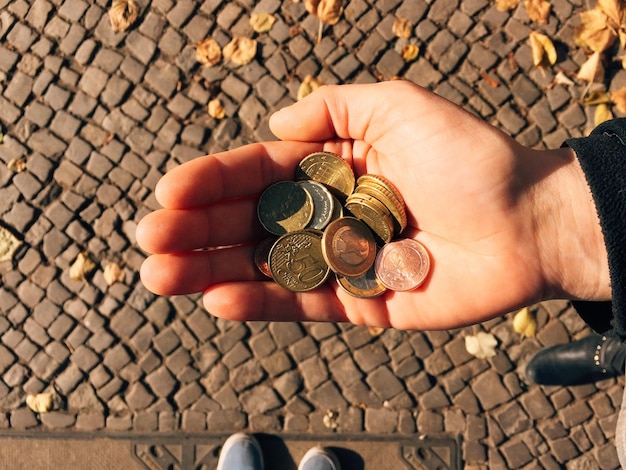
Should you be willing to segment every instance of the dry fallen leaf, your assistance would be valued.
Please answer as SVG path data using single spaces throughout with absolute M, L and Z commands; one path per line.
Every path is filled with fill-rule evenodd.
M 245 65 L 252 61 L 255 57 L 257 52 L 257 41 L 243 36 L 233 38 L 223 49 L 223 54 L 226 59 L 238 65 Z
M 608 20 L 608 26 L 618 31 L 624 20 L 623 1 L 619 0 L 597 0 L 595 8 L 600 10 L 607 16 Z
M 45 413 L 49 411 L 52 407 L 53 402 L 53 398 L 51 393 L 40 393 L 36 394 L 31 394 L 26 397 L 26 403 L 29 408 L 36 413 Z
M 494 357 L 496 353 L 495 348 L 497 344 L 497 341 L 494 335 L 484 332 L 480 332 L 473 336 L 465 336 L 465 346 L 468 353 L 478 358 L 483 359 Z
M 574 82 L 561 71 L 559 71 L 556 75 L 554 81 L 555 84 L 558 84 L 566 86 L 570 86 L 574 85 Z
M 297 94 L 297 99 L 298 101 L 304 98 L 323 85 L 323 83 L 318 79 L 310 75 L 307 75 L 299 87 Z
M 261 13 L 252 13 L 250 20 L 250 24 L 254 31 L 258 33 L 265 33 L 270 31 L 276 20 L 275 16 L 267 12 Z
M 549 37 L 543 34 L 533 31 L 529 35 L 530 44 L 533 58 L 533 63 L 536 67 L 540 67 L 546 64 L 554 65 L 557 59 L 557 55 L 555 47 Z
M 304 5 L 307 12 L 316 16 L 317 16 L 317 9 L 320 2 L 320 0 L 305 0 Z
M 617 109 L 620 113 L 626 114 L 626 87 L 623 87 L 611 93 L 611 100 L 614 104 Z
M 611 109 L 609 105 L 605 103 L 600 103 L 602 104 L 597 105 L 595 109 L 594 116 L 594 125 L 596 127 L 606 121 L 613 119 L 613 115 Z
M 524 307 L 517 312 L 514 316 L 513 321 L 513 327 L 514 331 L 520 334 L 525 337 L 534 337 L 536 333 L 537 329 L 537 320 L 535 311 L 531 311 L 528 307 Z
M 586 106 L 595 106 L 601 104 L 608 104 L 612 102 L 611 95 L 607 92 L 603 90 L 594 90 L 587 94 L 582 100 L 582 104 Z
M 91 273 L 96 267 L 95 263 L 90 259 L 86 253 L 82 252 L 78 254 L 76 259 L 70 268 L 69 274 L 71 279 L 76 281 L 85 279 L 85 277 Z
M 616 30 L 608 25 L 609 19 L 607 15 L 597 7 L 593 9 L 586 11 L 580 13 L 581 24 L 575 29 L 574 38 L 577 45 L 587 48 L 595 52 L 601 52 L 609 48 L 614 43 L 618 36 Z
M 327 410 L 323 418 L 323 422 L 324 426 L 330 429 L 334 430 L 338 428 L 339 426 L 338 419 L 339 415 L 337 411 L 331 410 Z
M 405 62 L 410 62 L 414 60 L 418 57 L 420 51 L 419 47 L 415 44 L 407 44 L 402 47 L 401 56 Z
M 112 262 L 108 264 L 104 269 L 103 276 L 107 285 L 111 286 L 116 282 L 123 282 L 125 277 L 125 273 L 117 263 Z
M 136 21 L 139 12 L 139 8 L 135 0 L 114 0 L 109 12 L 109 16 L 113 31 L 116 32 L 122 32 L 126 30 Z
M 336 24 L 339 20 L 343 11 L 342 0 L 320 0 L 320 1 L 317 7 L 317 15 L 320 20 L 325 24 L 332 25 Z
M 209 102 L 207 108 L 208 113 L 212 118 L 217 119 L 223 119 L 225 116 L 225 110 L 220 100 L 216 98 L 210 101 Z
M 581 67 L 577 75 L 577 79 L 585 80 L 591 83 L 597 82 L 601 83 L 604 79 L 604 68 L 602 63 L 602 59 L 601 52 L 594 52 L 588 59 Z
M 381 327 L 368 327 L 368 331 L 369 333 L 372 337 L 376 337 L 381 335 L 384 333 L 385 329 Z
M 0 226 L 0 262 L 11 261 L 13 256 L 15 252 L 19 247 L 23 243 L 15 237 L 12 232 L 4 227 Z
M 397 17 L 394 22 L 392 26 L 392 33 L 399 38 L 403 38 L 407 39 L 411 37 L 413 28 L 411 22 L 407 18 L 401 17 Z
M 9 161 L 7 165 L 8 169 L 13 172 L 18 173 L 23 172 L 26 168 L 26 160 L 23 158 L 14 158 Z
M 211 38 L 207 38 L 199 42 L 196 48 L 196 60 L 202 64 L 206 66 L 213 66 L 217 64 L 221 61 L 222 54 L 221 49 L 217 41 Z
M 542 0 L 525 0 L 524 5 L 529 16 L 532 21 L 535 21 L 543 24 L 547 23 L 547 20 L 550 13 L 551 5 L 548 1 Z
M 496 9 L 499 11 L 503 12 L 511 10 L 516 8 L 520 1 L 521 0 L 496 0 L 495 5 L 496 3 Z

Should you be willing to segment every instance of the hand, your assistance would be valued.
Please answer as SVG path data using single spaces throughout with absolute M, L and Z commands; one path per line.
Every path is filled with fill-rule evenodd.
M 301 101 L 272 115 L 270 129 L 283 141 L 254 144 L 191 161 L 167 173 L 156 187 L 156 198 L 164 208 L 145 217 L 137 228 L 137 242 L 148 252 L 155 253 L 146 260 L 140 273 L 147 289 L 163 296 L 204 291 L 203 302 L 209 313 L 232 320 L 339 321 L 404 329 L 444 329 L 479 322 L 539 301 L 556 297 L 597 299 L 609 297 L 606 255 L 594 208 L 583 175 L 571 150 L 537 151 L 525 148 L 493 127 L 447 101 L 416 86 L 400 81 L 369 85 L 325 86 Z M 259 274 L 253 261 L 254 244 L 266 236 L 256 219 L 256 201 L 260 193 L 273 182 L 293 179 L 296 165 L 308 153 L 324 149 L 341 155 L 352 166 L 357 176 L 366 173 L 382 175 L 395 184 L 406 200 L 410 224 L 402 236 L 414 238 L 425 245 L 431 254 L 432 270 L 424 285 L 411 292 L 388 292 L 377 299 L 356 299 L 331 282 L 309 293 L 291 293 Z

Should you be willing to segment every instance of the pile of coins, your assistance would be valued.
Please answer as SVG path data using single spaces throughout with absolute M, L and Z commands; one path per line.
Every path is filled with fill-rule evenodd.
M 381 296 L 386 290 L 405 291 L 414 289 L 423 283 L 430 269 L 429 255 L 420 243 L 412 239 L 392 240 L 408 226 L 404 200 L 394 185 L 381 176 L 367 174 L 355 179 L 352 169 L 341 157 L 329 152 L 316 152 L 305 157 L 298 165 L 294 181 L 280 181 L 268 187 L 260 197 L 257 208 L 258 218 L 265 229 L 276 237 L 260 242 L 255 253 L 255 262 L 261 272 L 289 291 L 304 292 L 317 288 L 324 283 L 333 271 L 339 285 L 352 295 L 362 298 Z

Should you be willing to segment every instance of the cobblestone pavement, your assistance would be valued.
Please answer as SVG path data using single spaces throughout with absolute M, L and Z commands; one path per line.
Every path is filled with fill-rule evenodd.
M 109 1 L 59 0 L 0 0 L 0 123 L 4 137 L 0 150 L 0 212 L 2 222 L 24 241 L 11 262 L 0 263 L 0 427 L 22 430 L 221 432 L 239 430 L 281 432 L 460 435 L 466 468 L 618 468 L 613 436 L 623 383 L 615 380 L 571 388 L 528 386 L 522 372 L 524 363 L 539 347 L 585 336 L 589 330 L 564 301 L 539 305 L 540 330 L 535 338 L 521 339 L 512 329 L 510 316 L 470 328 L 424 333 L 389 330 L 377 336 L 364 327 L 328 324 L 233 323 L 215 319 L 202 308 L 199 296 L 155 297 L 141 285 L 138 274 L 144 255 L 134 244 L 136 222 L 157 206 L 152 192 L 156 182 L 168 169 L 203 154 L 271 137 L 266 123 L 270 112 L 294 101 L 302 79 L 309 73 L 328 83 L 371 82 L 399 77 L 421 84 L 472 111 L 531 147 L 558 147 L 567 137 L 585 134 L 593 114 L 578 103 L 584 84 L 555 84 L 555 71 L 576 72 L 586 56 L 571 39 L 582 1 L 553 0 L 549 21 L 544 26 L 530 21 L 522 4 L 512 12 L 500 12 L 487 0 L 355 0 L 347 2 L 341 22 L 325 29 L 322 41 L 316 44 L 318 23 L 299 2 L 272 0 L 143 1 L 139 20 L 125 33 L 113 33 L 107 13 Z M 234 35 L 256 36 L 261 45 L 256 59 L 248 65 L 203 67 L 195 61 L 195 43 L 212 35 L 223 47 Z M 559 63 L 551 69 L 533 68 L 528 36 L 534 29 L 558 41 Z M 402 44 L 390 31 L 396 15 L 410 19 L 421 51 L 418 59 L 406 64 L 398 53 Z M 500 343 L 496 357 L 488 360 L 473 359 L 464 348 L 464 336 L 483 330 L 493 333 Z M 25 404 L 25 394 L 54 390 L 60 399 L 53 412 L 34 414 Z M 85 281 L 70 280 L 68 268 L 82 250 L 98 263 L 98 270 Z M 254 34 L 248 23 L 254 11 L 274 13 L 279 19 L 268 34 Z M 111 260 L 123 264 L 126 280 L 107 286 L 102 268 Z M 223 100 L 228 118 L 218 121 L 207 116 L 206 103 L 215 96 Z M 6 165 L 15 158 L 26 162 L 26 171 L 10 171 Z M 624 83 L 621 71 L 611 81 L 612 88 Z

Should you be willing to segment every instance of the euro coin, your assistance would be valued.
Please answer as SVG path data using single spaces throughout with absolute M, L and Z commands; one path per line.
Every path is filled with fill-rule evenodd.
M 269 268 L 274 281 L 286 289 L 295 292 L 304 292 L 317 288 L 327 280 L 330 270 L 323 258 L 321 244 L 321 237 L 313 231 L 308 230 L 288 233 L 280 237 L 273 246 L 269 254 Z
M 272 275 L 268 263 L 269 253 L 277 238 L 266 238 L 259 243 L 255 249 L 254 258 L 255 263 L 260 272 L 266 276 L 272 279 Z
M 366 181 L 361 183 L 362 178 L 359 178 L 355 192 L 368 195 L 375 198 L 387 208 L 391 214 L 394 222 L 395 232 L 399 234 L 406 228 L 408 221 L 404 202 L 396 197 L 394 193 L 390 191 L 383 186 L 371 183 Z
M 335 199 L 327 188 L 320 183 L 310 180 L 297 182 L 306 190 L 312 198 L 314 208 L 313 215 L 306 228 L 311 228 L 321 230 L 327 226 L 331 220 L 334 212 Z
M 301 161 L 296 170 L 296 181 L 308 180 L 312 180 L 320 183 L 324 185 L 334 194 L 344 200 L 354 191 L 355 183 L 355 178 L 351 167 L 342 158 L 335 154 L 330 152 L 316 152 L 307 156 Z
M 275 235 L 282 235 L 286 233 L 300 230 L 306 227 L 313 215 L 314 210 L 312 196 L 295 182 L 287 181 L 283 181 L 274 184 L 267 188 L 262 194 L 258 202 L 257 211 L 259 220 L 266 230 Z
M 322 252 L 325 260 L 332 271 L 341 275 L 355 277 L 366 273 L 373 265 L 376 255 L 376 246 L 374 238 L 368 227 L 362 222 L 355 218 L 349 217 L 344 217 L 330 223 L 324 232 L 322 239 Z
M 394 234 L 394 227 L 391 215 L 384 205 L 375 199 L 366 195 L 362 195 L 358 193 L 354 193 L 348 199 L 345 206 L 348 211 L 355 217 L 363 222 L 385 243 L 390 242 Z
M 418 242 L 412 239 L 402 239 L 384 245 L 380 250 L 376 258 L 375 265 L 375 269 L 376 275 L 382 284 L 389 289 L 396 291 L 408 291 L 419 287 L 425 280 L 430 270 L 430 258 L 424 246 Z
M 373 298 L 381 295 L 388 290 L 387 289 L 376 276 L 374 266 L 372 266 L 365 274 L 355 277 L 349 277 L 336 274 L 336 278 L 338 283 L 344 291 L 357 298 Z

